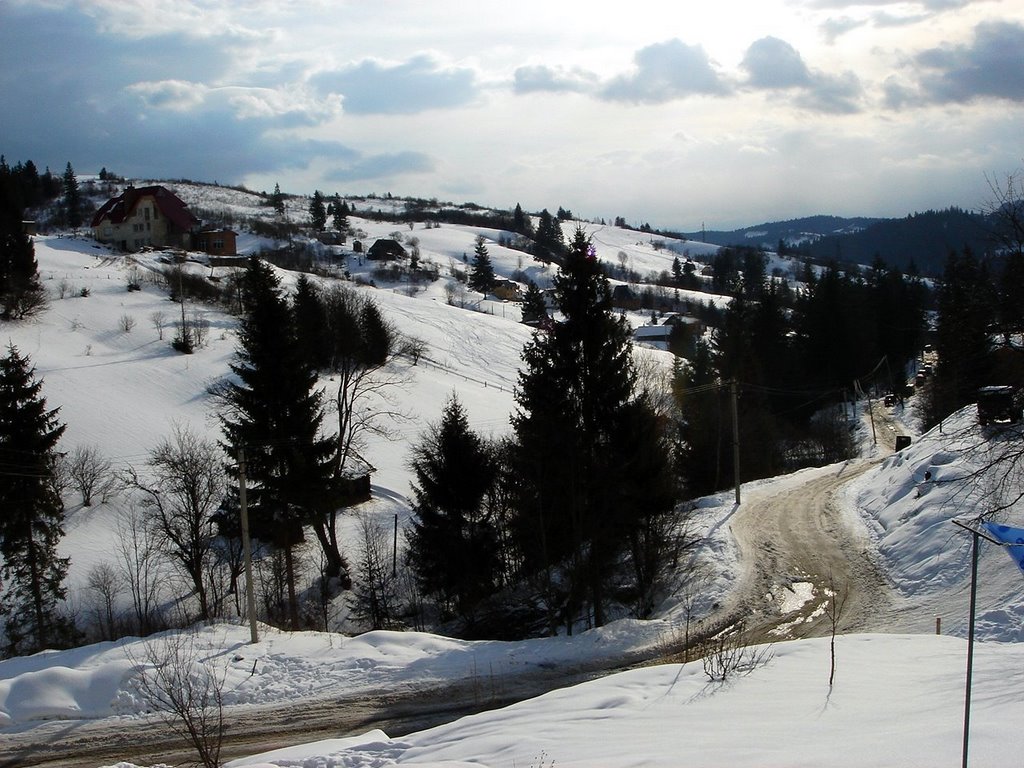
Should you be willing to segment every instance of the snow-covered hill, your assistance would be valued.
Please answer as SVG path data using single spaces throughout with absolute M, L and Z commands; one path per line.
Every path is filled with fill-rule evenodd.
M 400 764 L 517 766 L 534 765 L 922 765 L 957 760 L 969 561 L 967 539 L 949 520 L 985 511 L 956 481 L 984 458 L 966 447 L 989 445 L 968 408 L 851 482 L 841 502 L 849 523 L 872 543 L 868 555 L 885 567 L 898 598 L 887 630 L 911 634 L 840 637 L 836 684 L 828 689 L 828 642 L 798 640 L 777 644 L 768 663 L 727 684 L 709 683 L 699 662 L 632 671 L 401 739 L 391 740 L 381 733 L 299 748 L 236 765 L 359 766 Z M 30 356 L 50 406 L 68 426 L 61 448 L 95 445 L 118 466 L 143 464 L 150 449 L 178 423 L 215 437 L 219 430 L 206 390 L 225 373 L 235 347 L 233 318 L 215 309 L 196 307 L 210 323 L 209 343 L 190 356 L 176 354 L 151 319 L 160 312 L 168 325 L 180 309 L 161 288 L 145 280 L 141 292 L 126 291 L 128 271 L 156 269 L 157 254 L 128 260 L 84 238 L 37 237 L 36 254 L 52 304 L 37 319 L 4 327 L 5 339 Z M 575 661 L 617 657 L 672 642 L 679 632 L 681 593 L 669 596 L 651 621 L 622 620 L 579 636 L 514 643 L 465 643 L 418 633 L 371 633 L 354 639 L 332 634 L 265 632 L 258 646 L 247 647 L 248 631 L 226 623 L 203 629 L 194 638 L 207 663 L 228 673 L 228 705 L 249 707 L 410 683 L 430 683 Z M 387 520 L 408 517 L 407 445 L 439 414 L 446 398 L 456 391 L 477 431 L 497 434 L 507 429 L 522 346 L 529 336 L 513 305 L 473 298 L 453 307 L 441 280 L 414 292 L 399 284 L 367 288 L 394 324 L 426 345 L 419 365 L 408 364 L 399 403 L 408 418 L 393 424 L 398 441 L 374 441 L 367 456 L 377 468 L 368 514 Z M 133 659 L 145 658 L 145 642 L 166 643 L 167 635 L 0 661 L 0 727 L 12 735 L 44 727 L 44 721 L 138 716 L 141 706 L 132 677 Z M 982 551 L 975 722 L 978 764 L 1015 765 L 1019 736 L 1007 747 L 1000 725 L 1021 716 L 1021 573 L 997 547 Z M 86 604 L 88 572 L 111 557 L 121 499 L 82 508 L 71 496 L 62 552 L 73 559 L 68 583 L 72 605 Z M 497 245 L 499 232 L 444 225 L 403 232 L 419 238 L 423 256 L 444 268 L 463 266 L 477 235 L 484 236 L 499 275 L 525 270 L 540 283 L 551 276 L 521 253 Z M 733 497 L 728 493 L 699 501 L 697 523 L 711 575 L 700 600 L 710 606 L 724 597 L 737 553 L 729 528 Z M 637 239 L 639 233 L 587 224 L 601 257 L 618 264 L 620 250 L 637 270 L 669 270 L 673 253 Z M 390 236 L 396 226 L 355 217 L 369 239 Z M 800 478 L 786 477 L 758 482 L 758 494 L 794 485 Z M 933 637 L 935 615 L 942 615 L 945 637 Z M 196 207 L 215 204 L 197 192 Z M 367 268 L 348 256 L 351 271 Z

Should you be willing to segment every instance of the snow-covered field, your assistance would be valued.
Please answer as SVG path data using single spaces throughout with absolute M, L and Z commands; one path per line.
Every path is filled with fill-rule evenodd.
M 341 768 L 399 764 L 505 766 L 595 765 L 836 766 L 948 764 L 960 758 L 969 555 L 966 537 L 949 520 L 983 512 L 951 482 L 977 459 L 963 450 L 979 438 L 969 408 L 852 482 L 841 500 L 850 523 L 864 529 L 900 600 L 891 633 L 838 637 L 836 682 L 830 690 L 828 639 L 796 640 L 772 645 L 768 663 L 724 683 L 709 682 L 700 661 L 651 667 L 622 673 L 395 740 L 378 731 L 359 737 L 311 744 L 231 764 Z M 149 450 L 178 423 L 217 436 L 206 388 L 225 373 L 234 350 L 233 321 L 219 312 L 203 309 L 212 325 L 208 345 L 189 357 L 176 354 L 150 320 L 161 311 L 169 324 L 178 310 L 155 285 L 130 294 L 125 287 L 126 261 L 83 239 L 48 237 L 35 240 L 41 275 L 53 298 L 48 312 L 36 320 L 3 328 L 10 341 L 31 357 L 48 403 L 68 426 L 61 448 L 96 444 L 116 465 L 143 464 Z M 242 707 L 470 677 L 484 668 L 502 674 L 557 664 L 614 658 L 670 641 L 678 633 L 681 595 L 674 595 L 649 622 L 624 619 L 578 636 L 510 643 L 458 641 L 419 633 L 376 632 L 354 637 L 323 633 L 282 633 L 265 628 L 259 644 L 248 646 L 248 629 L 225 623 L 201 629 L 192 639 L 207 664 L 225 673 L 227 705 Z M 408 518 L 408 446 L 439 413 L 447 396 L 456 391 L 477 431 L 499 433 L 508 428 L 520 351 L 530 332 L 515 321 L 514 306 L 485 302 L 487 313 L 449 305 L 439 284 L 413 296 L 395 285 L 373 291 L 387 317 L 427 346 L 419 366 L 410 366 L 399 398 L 408 418 L 394 425 L 399 440 L 373 442 L 368 457 L 377 469 L 370 514 Z M 134 717 L 142 708 L 133 679 L 134 659 L 146 659 L 146 643 L 165 643 L 165 635 L 0 661 L 0 728 L 27 729 L 42 720 Z M 982 552 L 971 764 L 1017 765 L 1022 741 L 1013 726 L 1024 714 L 1023 577 L 1005 554 L 990 546 Z M 117 525 L 116 502 L 82 508 L 71 499 L 62 551 L 73 559 L 69 580 L 72 603 L 84 600 L 88 570 L 108 559 Z M 711 604 L 725 595 L 736 556 L 728 525 L 732 494 L 702 500 L 697 515 L 709 563 L 715 570 L 701 601 Z M 613 261 L 623 249 L 637 269 L 669 270 L 672 256 L 636 240 L 638 233 L 589 225 L 603 257 Z M 479 232 L 495 241 L 497 233 L 444 225 L 417 231 L 426 260 L 461 262 Z M 521 254 L 487 243 L 498 274 L 506 275 L 520 267 Z M 758 482 L 758 494 L 797 482 L 792 477 Z M 372 236 L 387 236 L 396 226 L 357 221 Z M 935 615 L 942 615 L 944 636 L 932 635 Z M 124 332 L 121 317 L 135 317 L 136 326 Z

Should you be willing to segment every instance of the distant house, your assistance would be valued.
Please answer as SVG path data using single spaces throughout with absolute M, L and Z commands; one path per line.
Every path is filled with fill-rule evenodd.
M 237 233 L 229 229 L 204 229 L 195 234 L 193 238 L 195 248 L 215 257 L 234 257 L 237 253 Z
M 407 254 L 402 245 L 397 241 L 393 239 L 377 239 L 367 252 L 367 259 L 385 261 L 407 258 Z
M 513 301 L 518 302 L 523 300 L 523 294 L 520 286 L 514 281 L 502 278 L 496 278 L 494 287 L 492 293 L 496 298 L 507 301 Z
M 109 200 L 96 212 L 91 223 L 94 238 L 99 242 L 108 243 L 124 251 L 137 251 L 146 246 L 157 247 L 173 246 L 191 248 L 192 230 L 201 223 L 188 209 L 185 203 L 172 192 L 161 185 L 138 187 L 130 186 L 120 195 Z

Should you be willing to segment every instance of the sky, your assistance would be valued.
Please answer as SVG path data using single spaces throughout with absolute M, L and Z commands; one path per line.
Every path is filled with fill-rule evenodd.
M 0 148 L 11 164 L 27 159 L 61 172 L 69 160 L 80 175 L 106 169 L 133 178 L 190 178 L 293 193 L 396 194 L 537 211 L 562 206 L 583 219 L 612 218 L 682 230 L 723 229 L 814 214 L 893 216 L 952 205 L 979 209 L 992 197 L 989 184 L 1024 166 L 1024 0 L 863 0 L 783 0 L 691 2 L 516 2 L 267 0 L 91 0 L 3 0 L 0 5 Z

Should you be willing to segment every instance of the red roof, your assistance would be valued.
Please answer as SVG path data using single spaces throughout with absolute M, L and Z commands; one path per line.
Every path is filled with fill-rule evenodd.
M 97 211 L 92 220 L 91 227 L 97 227 L 105 218 L 114 224 L 120 224 L 129 218 L 140 200 L 147 196 L 152 196 L 158 209 L 174 226 L 183 231 L 187 231 L 200 222 L 188 209 L 185 203 L 172 192 L 161 185 L 154 185 L 143 187 L 128 187 L 120 196 L 110 199 Z

